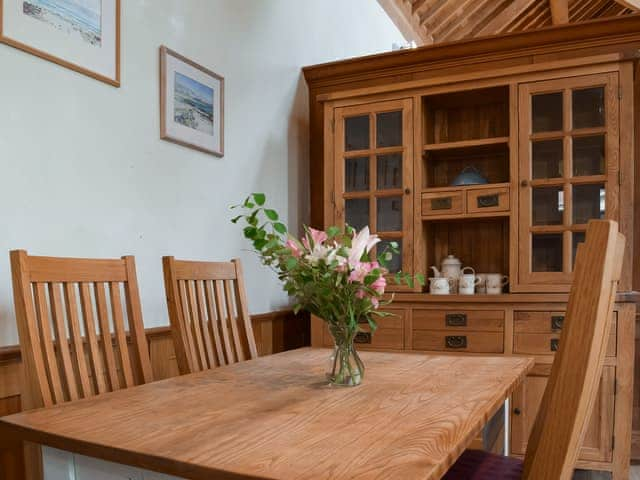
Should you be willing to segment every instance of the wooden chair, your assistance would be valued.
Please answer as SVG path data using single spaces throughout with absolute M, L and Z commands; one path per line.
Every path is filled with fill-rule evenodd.
M 572 476 L 580 445 L 584 435 L 588 418 L 596 398 L 603 364 L 618 280 L 620 276 L 625 242 L 624 236 L 618 232 L 618 223 L 608 220 L 590 221 L 587 229 L 586 242 L 578 247 L 574 273 L 574 279 L 569 298 L 559 349 L 553 365 L 549 382 L 529 440 L 524 461 L 477 451 L 466 451 L 451 470 L 445 475 L 444 480 L 500 480 L 513 479 L 536 480 L 569 480 Z
M 175 260 L 173 256 L 163 257 L 163 263 L 166 297 L 178 364 L 181 374 L 191 373 L 241 361 L 257 358 L 257 349 L 248 310 L 241 263 L 238 259 L 227 262 L 202 262 Z
M 136 274 L 134 257 L 126 256 L 121 259 L 81 259 L 29 256 L 25 250 L 10 251 L 15 308 L 26 382 L 22 400 L 25 408 L 47 407 L 67 401 L 79 399 L 152 381 L 152 372 L 142 318 Z M 133 346 L 131 356 L 127 341 L 125 320 L 127 321 Z

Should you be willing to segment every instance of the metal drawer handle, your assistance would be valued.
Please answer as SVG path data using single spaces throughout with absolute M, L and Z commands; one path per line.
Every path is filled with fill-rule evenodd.
M 446 326 L 455 327 L 462 327 L 467 326 L 467 315 L 462 313 L 455 313 L 451 314 L 445 314 L 445 322 Z
M 550 349 L 553 353 L 554 352 L 558 351 L 559 345 L 559 339 L 551 339 L 550 342 Z
M 467 336 L 445 336 L 445 344 L 446 348 L 459 349 L 463 348 L 467 348 Z
M 552 316 L 551 319 L 551 329 L 554 330 L 561 330 L 563 327 L 564 318 L 566 318 L 562 315 L 558 315 L 560 316 Z
M 363 344 L 370 344 L 371 342 L 372 337 L 370 332 L 358 332 L 354 338 L 354 343 Z
M 445 197 L 441 198 L 431 199 L 431 210 L 448 210 L 452 208 L 452 198 L 450 197 Z
M 513 412 L 515 415 L 519 415 L 521 414 L 521 410 L 520 409 L 516 407 L 517 408 L 514 408 Z
M 482 208 L 493 207 L 499 206 L 499 194 L 493 194 L 491 195 L 485 195 L 477 197 L 477 204 L 478 208 Z

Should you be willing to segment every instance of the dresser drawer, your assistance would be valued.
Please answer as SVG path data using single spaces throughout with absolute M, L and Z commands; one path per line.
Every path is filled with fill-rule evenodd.
M 390 309 L 385 310 L 393 315 L 376 319 L 378 327 L 372 335 L 368 323 L 360 324 L 361 331 L 356 337 L 355 342 L 358 348 L 385 349 L 400 350 L 404 349 L 404 326 L 405 310 L 401 309 Z M 325 326 L 323 338 L 323 345 L 326 347 L 334 347 L 334 342 L 327 326 Z
M 487 213 L 494 212 L 509 211 L 510 207 L 510 202 L 509 187 L 495 187 L 497 188 L 474 189 L 466 191 L 467 199 L 466 197 L 467 213 Z
M 504 329 L 504 311 L 457 310 L 439 310 L 413 309 L 413 330 L 444 330 L 467 331 L 502 332 Z
M 514 312 L 514 353 L 539 355 L 550 354 L 554 355 L 558 348 L 564 319 L 564 312 Z M 617 322 L 615 311 L 611 319 L 612 323 L 609 338 L 607 344 L 606 356 L 612 357 L 616 357 L 617 329 Z
M 412 333 L 412 345 L 414 350 L 433 351 L 461 352 L 484 353 L 501 353 L 504 351 L 503 340 L 503 332 L 486 332 L 470 331 L 464 332 L 456 329 L 442 330 L 416 330 L 414 329 Z
M 445 191 L 441 192 L 435 192 L 423 193 L 421 199 L 421 208 L 422 216 L 434 216 L 441 215 L 460 214 L 464 212 L 464 193 L 461 191 Z

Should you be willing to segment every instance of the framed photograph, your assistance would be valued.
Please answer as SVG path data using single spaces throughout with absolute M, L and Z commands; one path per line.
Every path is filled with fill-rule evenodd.
M 120 0 L 0 0 L 0 42 L 9 45 L 117 87 L 120 87 Z
M 191 148 L 220 157 L 224 156 L 224 78 L 219 75 L 163 46 L 160 49 L 160 118 L 161 138 Z

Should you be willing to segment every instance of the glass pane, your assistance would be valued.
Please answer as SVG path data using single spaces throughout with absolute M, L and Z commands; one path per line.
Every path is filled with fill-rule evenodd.
M 604 87 L 598 87 L 572 91 L 572 103 L 573 125 L 574 129 L 604 126 L 605 122 L 604 91 Z
M 345 192 L 361 191 L 365 191 L 369 190 L 369 157 L 358 157 L 356 158 L 349 158 L 345 159 Z
M 563 139 L 534 142 L 532 144 L 532 169 L 533 179 L 548 178 L 556 178 L 563 177 Z
M 532 96 L 532 132 L 536 132 L 563 131 L 563 97 L 562 92 L 536 95 Z
M 402 111 L 396 111 L 394 112 L 379 113 L 376 117 L 376 147 L 385 147 L 402 146 Z
M 388 251 L 392 256 L 391 260 L 387 260 L 387 267 L 390 273 L 395 273 L 401 270 L 402 266 L 402 239 L 396 240 L 383 240 L 377 244 L 377 254 L 379 255 L 383 253 L 388 246 L 391 241 L 395 241 L 398 245 L 399 253 L 392 253 L 390 250 Z
M 585 241 L 586 233 L 584 232 L 574 232 L 572 235 L 572 265 L 574 265 L 577 251 L 577 248 L 579 243 L 583 243 Z
M 573 224 L 585 224 L 591 219 L 600 219 L 604 218 L 605 208 L 605 191 L 604 184 L 594 184 L 574 185 L 572 197 L 573 201 Z
M 396 197 L 382 197 L 377 199 L 377 231 L 381 232 L 402 231 L 402 197 L 398 196 Z
M 369 225 L 369 199 L 365 198 L 366 199 L 349 199 L 345 200 L 345 222 L 354 228 L 358 231 Z
M 532 225 L 559 225 L 563 223 L 564 197 L 562 187 L 555 187 L 537 187 L 532 189 Z
M 382 155 L 377 155 L 377 189 L 380 190 L 385 189 L 402 188 L 402 156 L 401 152 L 396 154 Z
M 599 175 L 604 174 L 605 168 L 605 138 L 603 134 L 598 136 L 578 137 L 573 137 L 573 176 L 578 176 Z
M 532 234 L 532 272 L 561 272 L 563 263 L 562 244 L 562 234 Z
M 369 118 L 368 114 L 363 116 L 351 117 L 345 119 L 345 150 L 348 151 L 368 149 L 370 144 L 369 133 Z

